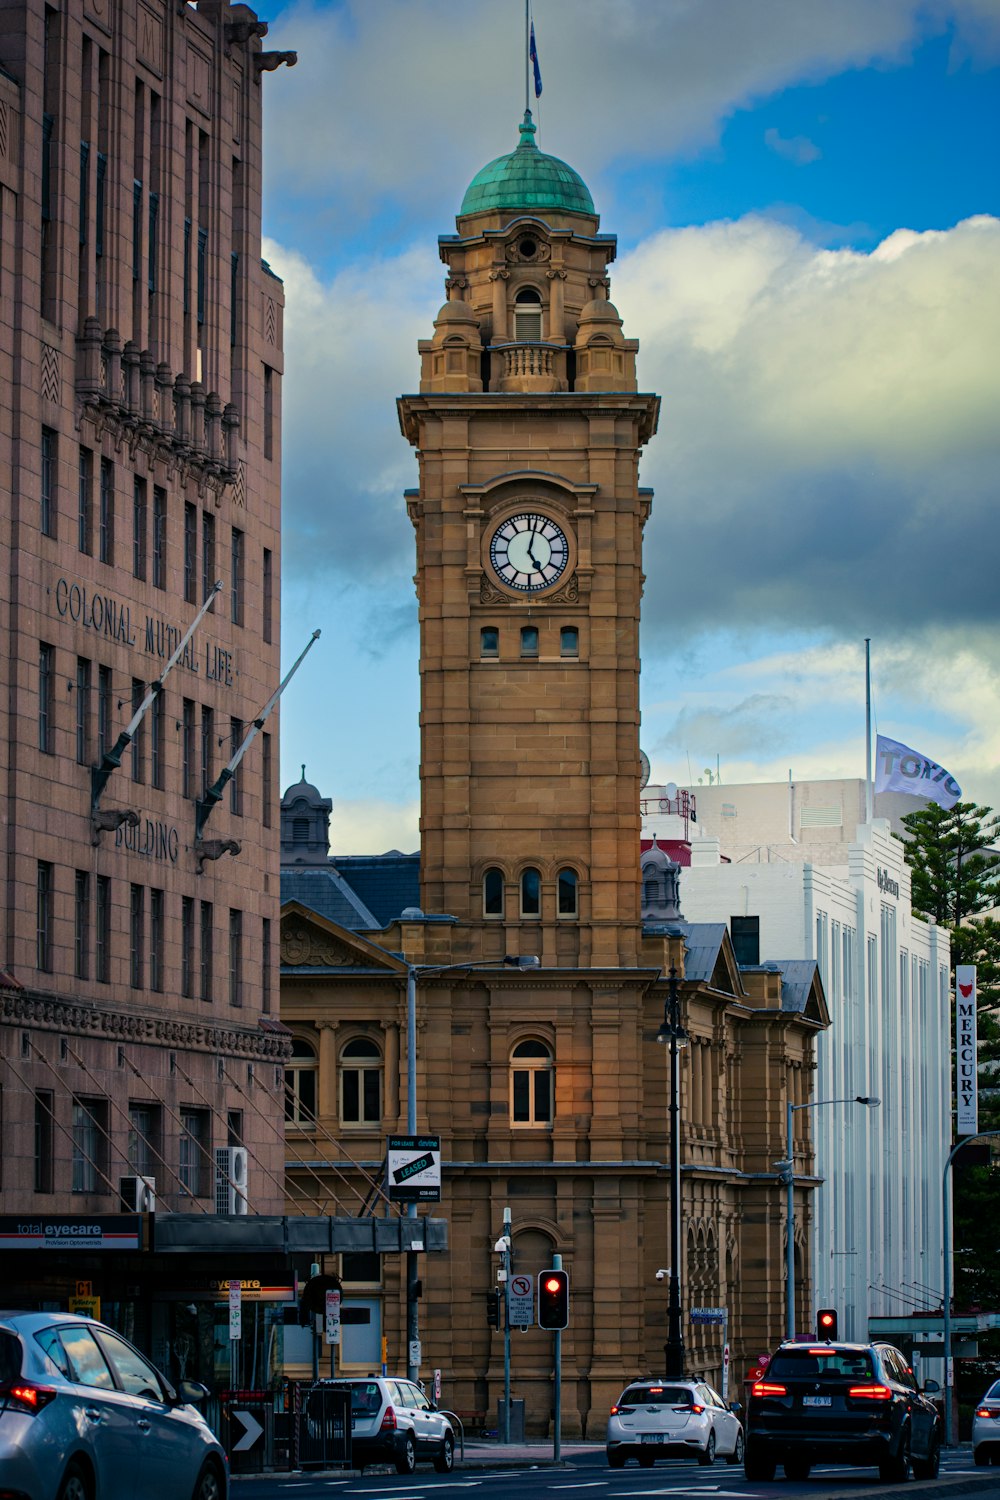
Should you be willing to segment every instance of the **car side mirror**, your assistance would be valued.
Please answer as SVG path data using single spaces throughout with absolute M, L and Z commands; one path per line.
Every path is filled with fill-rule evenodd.
M 936 1380 L 930 1379 L 925 1382 L 923 1386 L 923 1391 L 928 1394 L 935 1394 L 940 1392 L 941 1386 Z
M 204 1401 L 210 1393 L 207 1387 L 200 1382 L 186 1379 L 177 1382 L 177 1403 L 197 1405 Z

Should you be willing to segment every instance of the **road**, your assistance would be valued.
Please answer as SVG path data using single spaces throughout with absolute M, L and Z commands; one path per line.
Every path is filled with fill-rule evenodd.
M 232 1500 L 402 1500 L 509 1500 L 515 1493 L 519 1500 L 638 1500 L 642 1498 L 691 1496 L 695 1500 L 817 1500 L 836 1493 L 848 1499 L 876 1489 L 889 1496 L 895 1487 L 880 1486 L 876 1469 L 849 1469 L 831 1466 L 817 1467 L 808 1482 L 794 1483 L 779 1477 L 770 1483 L 748 1483 L 741 1470 L 718 1462 L 711 1470 L 684 1462 L 665 1462 L 645 1471 L 630 1463 L 623 1471 L 610 1471 L 601 1448 L 571 1456 L 558 1468 L 547 1462 L 537 1467 L 500 1468 L 479 1461 L 441 1476 L 422 1464 L 415 1475 L 405 1479 L 388 1470 L 359 1475 L 328 1472 L 316 1477 L 301 1473 L 261 1477 L 235 1477 L 232 1483 Z M 1000 1472 L 975 1468 L 968 1447 L 948 1453 L 942 1460 L 940 1480 L 950 1479 L 949 1495 L 1000 1493 Z M 937 1484 L 911 1484 L 905 1491 L 913 1500 L 938 1488 Z

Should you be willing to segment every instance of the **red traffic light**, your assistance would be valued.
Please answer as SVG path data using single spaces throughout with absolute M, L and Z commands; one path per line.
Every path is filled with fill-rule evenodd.
M 817 1317 L 817 1335 L 830 1340 L 836 1340 L 838 1336 L 838 1315 L 835 1309 L 826 1308 L 818 1310 Z
M 551 1268 L 539 1274 L 538 1281 L 538 1323 L 541 1328 L 554 1331 L 565 1329 L 568 1325 L 569 1302 L 568 1281 L 568 1273 L 562 1269 Z

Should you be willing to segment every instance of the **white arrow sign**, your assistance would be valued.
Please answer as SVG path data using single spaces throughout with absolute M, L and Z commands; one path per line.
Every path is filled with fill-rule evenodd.
M 232 1418 L 237 1419 L 241 1422 L 245 1430 L 244 1434 L 233 1446 L 233 1452 L 246 1451 L 253 1447 L 265 1429 L 251 1412 L 236 1409 L 231 1412 Z

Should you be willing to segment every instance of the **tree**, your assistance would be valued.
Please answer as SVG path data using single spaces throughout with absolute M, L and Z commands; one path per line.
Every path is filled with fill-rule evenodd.
M 938 923 L 955 929 L 968 917 L 997 905 L 1000 895 L 995 880 L 1000 871 L 1000 856 L 990 846 L 1000 841 L 1000 816 L 987 807 L 961 801 L 947 811 L 934 803 L 901 819 L 907 835 L 903 854 L 912 871 L 912 901 L 915 912 L 934 917 Z

